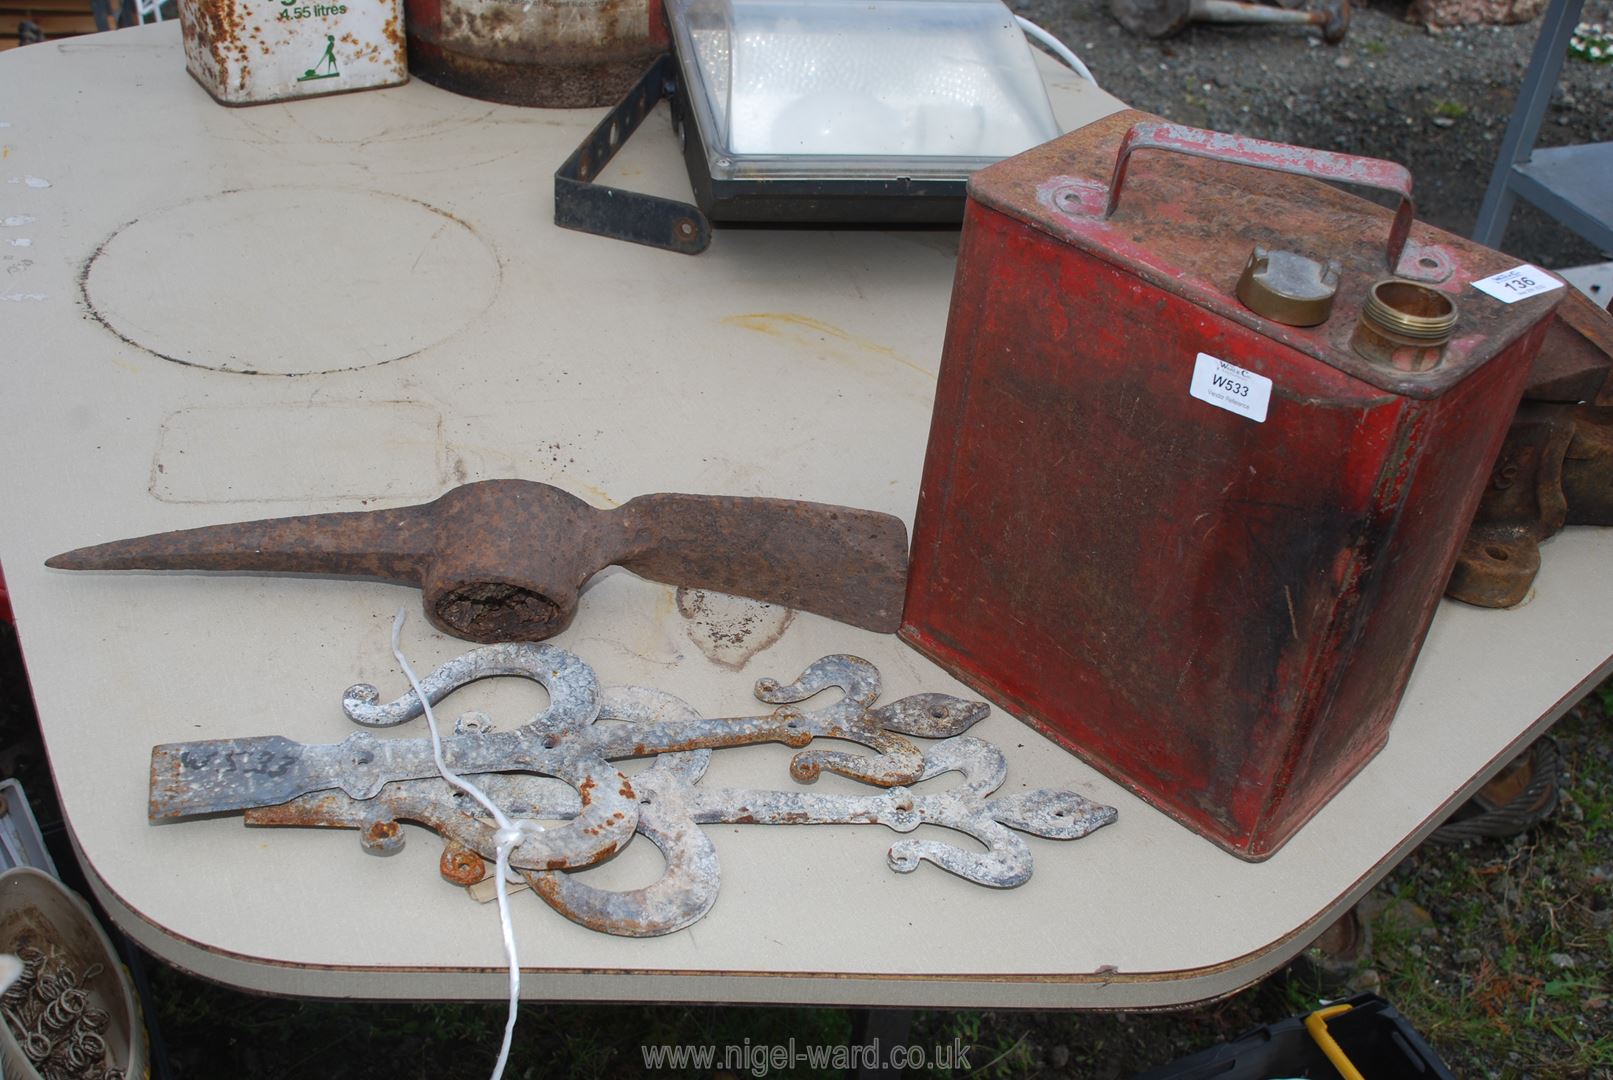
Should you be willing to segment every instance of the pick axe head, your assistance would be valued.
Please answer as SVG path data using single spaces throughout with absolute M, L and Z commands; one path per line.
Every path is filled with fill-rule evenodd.
M 600 510 L 551 485 L 523 480 L 494 480 L 462 485 L 430 503 L 389 510 L 285 517 L 161 533 L 69 551 L 46 561 L 49 567 L 74 570 L 176 570 L 277 572 L 374 579 L 420 587 L 428 620 L 446 633 L 477 642 L 545 639 L 564 629 L 573 618 L 584 582 L 612 564 L 666 584 L 715 590 L 813 612 L 870 630 L 892 634 L 899 626 L 906 577 L 907 533 L 901 520 L 888 514 L 801 501 L 680 494 L 642 495 L 615 509 Z

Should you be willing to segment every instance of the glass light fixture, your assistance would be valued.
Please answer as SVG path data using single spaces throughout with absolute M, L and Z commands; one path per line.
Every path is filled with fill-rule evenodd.
M 1040 73 L 1017 19 L 1000 0 L 665 0 L 675 55 L 657 65 L 556 175 L 557 223 L 681 250 L 701 250 L 709 239 L 709 222 L 944 223 L 961 221 L 967 178 L 980 168 L 1060 135 Z M 698 207 L 603 189 L 589 183 L 625 137 L 662 96 L 670 99 Z M 621 218 L 622 196 L 647 218 L 622 229 L 600 229 L 562 205 L 562 183 L 592 186 L 592 208 Z M 659 220 L 678 206 L 682 216 Z
M 670 0 L 668 5 L 683 82 L 712 178 L 964 178 L 977 169 L 1059 135 L 1044 85 L 1017 22 L 999 0 Z

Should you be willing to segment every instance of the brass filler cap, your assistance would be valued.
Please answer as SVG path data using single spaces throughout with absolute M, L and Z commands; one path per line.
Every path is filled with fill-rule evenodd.
M 1236 287 L 1236 295 L 1244 305 L 1267 319 L 1287 325 L 1304 327 L 1318 325 L 1329 319 L 1336 294 L 1340 269 L 1338 261 L 1330 260 L 1325 265 L 1313 259 L 1287 251 L 1266 249 L 1257 245 L 1253 250 Z

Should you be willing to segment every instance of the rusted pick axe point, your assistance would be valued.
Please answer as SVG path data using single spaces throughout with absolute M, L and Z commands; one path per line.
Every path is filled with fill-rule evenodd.
M 575 613 L 581 588 L 596 572 L 615 564 L 655 581 L 740 595 L 824 615 L 869 630 L 891 633 L 899 626 L 906 576 L 907 540 L 902 520 L 882 513 L 800 501 L 683 494 L 654 494 L 634 498 L 617 509 L 600 510 L 552 485 L 524 480 L 495 480 L 462 485 L 430 503 L 390 510 L 298 516 L 161 533 L 71 551 L 46 561 L 49 567 L 74 570 L 177 570 L 278 572 L 376 579 L 420 587 L 428 620 L 446 633 L 477 642 L 545 639 L 566 628 Z

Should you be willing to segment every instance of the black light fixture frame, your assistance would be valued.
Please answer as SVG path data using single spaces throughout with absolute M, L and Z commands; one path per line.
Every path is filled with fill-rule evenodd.
M 555 173 L 555 223 L 559 226 L 693 255 L 710 245 L 712 223 L 847 225 L 958 225 L 963 218 L 967 178 L 925 178 L 721 179 L 711 176 L 706 147 L 683 84 L 675 55 L 663 53 Z M 594 183 L 595 179 L 659 102 L 669 101 L 675 129 L 679 135 L 696 205 Z

